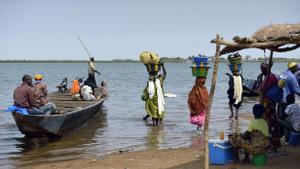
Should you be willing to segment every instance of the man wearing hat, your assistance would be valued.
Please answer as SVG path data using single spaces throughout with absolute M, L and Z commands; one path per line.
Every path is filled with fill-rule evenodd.
M 24 108 L 27 109 L 28 113 L 32 115 L 37 115 L 46 114 L 48 115 L 57 111 L 57 106 L 56 108 L 55 104 L 50 102 L 42 106 L 41 105 L 37 103 L 35 94 L 36 96 L 35 90 L 32 83 L 32 77 L 29 75 L 24 75 L 22 78 L 22 84 L 17 87 L 14 91 L 13 96 L 14 102 L 14 106 L 16 106 L 20 108 Z M 40 76 L 36 76 L 39 78 L 40 78 Z
M 42 106 L 48 103 L 49 101 L 47 97 L 48 94 L 47 85 L 42 82 L 43 76 L 40 74 L 36 74 L 34 77 L 35 81 L 34 85 L 36 101 Z
M 287 65 L 288 69 L 282 73 L 280 74 L 280 78 L 279 82 L 283 82 L 282 83 L 278 83 L 283 89 L 283 95 L 282 100 L 280 103 L 278 112 L 281 119 L 284 118 L 284 113 L 283 113 L 286 106 L 286 97 L 291 94 L 293 95 L 295 94 L 300 95 L 300 89 L 295 73 L 298 69 L 298 64 L 295 62 L 289 62 Z

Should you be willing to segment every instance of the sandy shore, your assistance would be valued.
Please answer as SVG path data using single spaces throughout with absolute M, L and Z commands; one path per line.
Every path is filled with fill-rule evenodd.
M 101 159 L 92 158 L 88 159 L 82 159 L 55 163 L 43 164 L 35 166 L 29 167 L 35 169 L 62 169 L 66 168 L 75 169 L 86 169 L 84 168 L 93 169 L 201 169 L 203 165 L 203 157 L 202 148 L 194 146 L 189 148 L 170 149 L 162 150 L 149 150 L 134 152 L 128 152 L 114 153 L 106 156 Z M 299 169 L 300 147 L 284 146 L 280 151 L 288 152 L 288 156 L 282 156 L 274 157 L 268 154 L 268 162 L 266 166 L 258 168 L 264 169 Z M 252 164 L 244 164 L 236 163 L 238 164 L 226 165 L 211 165 L 210 169 L 248 169 L 257 168 Z

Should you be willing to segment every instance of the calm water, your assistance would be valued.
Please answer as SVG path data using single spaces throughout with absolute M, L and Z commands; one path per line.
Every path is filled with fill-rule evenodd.
M 177 98 L 166 98 L 166 103 L 167 113 L 163 124 L 158 128 L 154 128 L 149 124 L 141 120 L 145 114 L 144 105 L 140 98 L 142 92 L 146 84 L 147 78 L 147 74 L 144 66 L 140 63 L 103 63 L 97 64 L 97 68 L 101 71 L 102 75 L 97 77 L 98 82 L 104 79 L 108 82 L 110 97 L 105 103 L 101 113 L 97 115 L 75 131 L 68 134 L 58 140 L 48 140 L 47 138 L 31 139 L 25 138 L 18 130 L 10 113 L 4 112 L 7 106 L 12 105 L 12 94 L 14 89 L 20 82 L 21 77 L 25 74 L 33 75 L 38 72 L 45 76 L 44 80 L 48 85 L 50 91 L 54 91 L 57 84 L 65 77 L 72 79 L 78 77 L 86 77 L 87 71 L 87 63 L 0 63 L 0 82 L 1 80 L 0 92 L 0 166 L 7 168 L 14 168 L 24 166 L 29 166 L 33 164 L 96 156 L 100 158 L 104 154 L 121 150 L 157 149 L 182 147 L 186 147 L 195 144 L 199 144 L 201 136 L 196 136 L 195 127 L 188 123 L 188 119 L 189 113 L 187 105 L 187 96 L 194 83 L 194 77 L 191 76 L 190 64 L 178 63 L 174 63 L 166 64 L 168 74 L 165 84 L 165 91 L 175 93 Z M 216 137 L 221 128 L 225 128 L 225 134 L 237 128 L 243 130 L 247 125 L 246 120 L 239 120 L 239 122 L 234 122 L 228 119 L 229 111 L 227 103 L 228 102 L 226 93 L 228 77 L 224 74 L 229 71 L 225 63 L 220 64 L 216 89 L 212 109 L 212 113 L 210 129 L 210 137 Z M 259 63 L 244 63 L 243 68 L 243 75 L 247 78 L 256 78 L 259 72 Z M 251 105 L 257 101 L 253 99 L 246 98 L 239 113 L 247 113 L 251 112 Z M 285 69 L 287 63 L 275 63 L 273 70 L 277 74 Z M 207 86 L 210 86 L 212 69 L 207 80 Z

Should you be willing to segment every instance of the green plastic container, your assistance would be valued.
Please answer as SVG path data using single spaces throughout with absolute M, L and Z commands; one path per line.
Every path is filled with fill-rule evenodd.
M 253 164 L 256 166 L 265 166 L 267 162 L 267 158 L 266 154 L 255 154 L 257 155 L 253 155 Z
M 209 67 L 197 67 L 193 66 L 192 68 L 191 66 L 193 76 L 198 77 L 207 77 Z
M 230 58 L 229 60 L 230 64 L 241 64 L 241 58 Z

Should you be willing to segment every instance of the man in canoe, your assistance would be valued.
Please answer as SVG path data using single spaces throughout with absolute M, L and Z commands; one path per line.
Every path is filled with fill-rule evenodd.
M 47 95 L 48 95 L 48 91 L 47 86 L 46 84 L 42 82 L 43 76 L 40 74 L 36 74 L 34 77 L 35 81 L 34 86 L 35 91 L 35 95 L 37 103 L 41 105 L 42 106 L 48 103 L 49 101 Z
M 38 103 L 36 102 L 35 91 L 34 86 L 33 88 L 32 77 L 29 75 L 24 75 L 22 78 L 22 84 L 17 87 L 14 91 L 13 96 L 14 102 L 14 106 L 27 109 L 28 113 L 32 115 L 39 115 L 50 114 L 56 112 L 56 106 L 52 103 L 48 103 L 45 105 L 40 107 Z
M 89 62 L 88 65 L 89 66 L 88 69 L 88 78 L 85 82 L 84 81 L 85 85 L 89 85 L 92 89 L 94 93 L 95 90 L 93 89 L 97 88 L 97 84 L 95 78 L 95 74 L 96 72 L 99 76 L 100 74 L 100 73 L 96 68 L 94 57 L 91 57 Z

